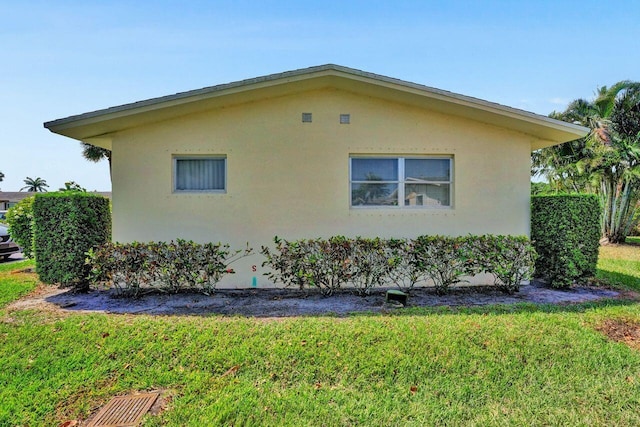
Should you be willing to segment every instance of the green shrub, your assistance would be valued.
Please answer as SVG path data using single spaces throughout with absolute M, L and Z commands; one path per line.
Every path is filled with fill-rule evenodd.
M 306 268 L 307 259 L 310 247 L 309 241 L 305 240 L 295 241 L 289 241 L 276 237 L 274 239 L 275 247 L 271 248 L 264 246 L 261 249 L 261 253 L 266 258 L 262 265 L 267 266 L 273 270 L 264 274 L 275 283 L 281 283 L 286 287 L 295 287 L 301 289 L 311 285 L 311 281 Z
M 46 283 L 58 283 L 64 286 L 86 287 L 89 268 L 85 263 L 86 254 L 91 248 L 108 242 L 111 237 L 111 219 L 108 199 L 95 194 L 79 192 L 56 192 L 36 195 L 33 205 L 34 235 L 34 246 L 36 262 L 36 270 L 41 280 Z
M 252 250 L 248 247 L 244 250 L 231 250 L 228 244 L 216 243 L 199 244 L 179 239 L 175 242 L 157 242 L 141 243 L 135 242 L 127 244 L 107 243 L 89 251 L 87 261 L 90 268 L 90 279 L 93 285 L 102 284 L 113 287 L 123 296 L 138 296 L 141 292 L 154 289 L 170 293 L 177 293 L 182 290 L 199 290 L 206 294 L 213 293 L 218 282 L 226 275 L 235 273 L 229 266 L 235 261 L 250 254 Z
M 229 265 L 238 259 L 250 254 L 253 250 L 248 247 L 244 250 L 231 250 L 229 244 L 215 243 L 198 244 L 194 242 L 179 239 L 175 242 L 166 243 L 162 242 L 152 246 L 151 263 L 154 267 L 152 273 L 161 289 L 169 292 L 176 293 L 183 289 L 198 289 L 207 294 L 214 292 L 217 284 L 225 275 L 235 273 Z
M 25 257 L 30 258 L 34 258 L 33 247 L 33 206 L 34 196 L 30 196 L 22 200 L 8 210 L 6 217 L 7 222 L 9 225 L 9 232 L 13 240 L 20 246 Z
M 381 286 L 390 278 L 390 274 L 394 267 L 395 263 L 389 248 L 388 241 L 377 238 L 367 238 L 357 237 L 351 240 L 350 250 L 345 265 L 350 283 L 359 295 L 365 295 L 369 294 L 371 289 L 377 287 Z
M 89 269 L 89 282 L 94 285 L 102 284 L 116 289 L 120 295 L 138 296 L 142 288 L 153 282 L 151 255 L 153 243 L 145 244 L 136 242 L 125 245 L 108 242 L 89 250 L 85 262 Z
M 484 235 L 475 237 L 469 241 L 473 249 L 473 262 L 481 272 L 492 274 L 494 278 L 494 284 L 503 291 L 510 293 L 518 291 L 521 282 L 532 277 L 536 257 L 536 253 L 529 239 L 525 236 Z
M 474 254 L 470 242 L 476 237 L 420 236 L 414 240 L 414 253 L 413 264 L 433 282 L 437 293 L 445 293 L 449 287 L 463 281 L 463 277 L 472 275 L 477 272 L 477 265 L 473 259 Z
M 317 287 L 324 295 L 329 295 L 346 284 L 349 278 L 349 265 L 353 241 L 342 236 L 334 236 L 328 239 L 314 239 L 290 241 L 274 237 L 275 248 L 271 249 L 263 246 L 261 252 L 267 259 L 261 265 L 270 267 L 273 271 L 265 274 L 272 281 L 282 283 L 286 286 L 296 286 L 301 289 L 305 287 Z
M 392 286 L 397 286 L 402 292 L 409 292 L 418 284 L 428 280 L 428 275 L 421 267 L 416 258 L 418 254 L 415 249 L 416 244 L 414 240 L 408 239 L 388 239 L 386 243 L 388 250 L 389 257 L 388 262 L 392 268 L 389 274 L 388 283 Z
M 464 277 L 483 272 L 494 274 L 494 284 L 508 292 L 517 291 L 521 281 L 530 279 L 535 255 L 530 242 L 526 237 L 510 236 L 470 236 L 463 237 L 433 236 L 421 236 L 415 239 L 372 239 L 357 237 L 352 240 L 339 235 L 330 238 L 292 241 L 275 238 L 275 248 L 263 247 L 261 252 L 266 258 L 262 265 L 273 270 L 265 274 L 273 281 L 300 288 L 317 287 L 327 296 L 344 285 L 351 285 L 358 294 L 367 295 L 371 288 L 386 285 L 398 286 L 401 290 L 410 290 L 419 283 L 432 282 L 438 293 L 444 293 L 452 286 L 464 281 Z
M 532 196 L 531 237 L 538 257 L 535 263 L 535 276 L 548 281 L 551 286 L 559 288 L 567 287 L 576 282 L 595 275 L 601 234 L 601 209 L 597 196 L 593 195 L 555 195 L 551 196 Z

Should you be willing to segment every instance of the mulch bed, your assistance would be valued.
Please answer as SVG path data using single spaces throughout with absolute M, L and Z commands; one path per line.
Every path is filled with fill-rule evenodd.
M 212 314 L 260 317 L 282 317 L 308 315 L 343 315 L 360 312 L 385 312 L 398 310 L 385 302 L 386 289 L 375 289 L 366 297 L 354 295 L 351 290 L 344 289 L 330 296 L 323 296 L 316 290 L 272 289 L 221 289 L 211 296 L 195 293 L 183 293 L 172 295 L 154 293 L 137 298 L 118 298 L 113 290 L 92 290 L 86 293 L 75 293 L 54 288 L 50 295 L 40 295 L 44 303 L 51 304 L 65 311 L 90 311 L 129 314 L 179 315 L 207 315 Z M 446 295 L 439 295 L 431 288 L 418 288 L 413 290 L 409 297 L 407 307 L 470 306 L 523 303 L 546 304 L 570 304 L 609 299 L 630 298 L 626 293 L 600 287 L 578 286 L 565 290 L 550 289 L 535 281 L 528 285 L 522 286 L 519 292 L 510 296 L 490 286 L 453 288 Z

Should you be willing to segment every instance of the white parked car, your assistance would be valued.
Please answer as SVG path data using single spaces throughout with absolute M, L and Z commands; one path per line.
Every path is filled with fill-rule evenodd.
M 20 252 L 20 248 L 11 238 L 8 232 L 8 228 L 5 226 L 0 224 L 0 258 L 6 260 L 14 253 Z

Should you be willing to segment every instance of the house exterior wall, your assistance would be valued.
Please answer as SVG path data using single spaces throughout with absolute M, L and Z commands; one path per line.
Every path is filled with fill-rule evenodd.
M 530 152 L 533 137 L 501 128 L 403 104 L 328 88 L 198 113 L 119 132 L 113 136 L 113 239 L 120 242 L 169 240 L 178 238 L 229 243 L 236 248 L 243 248 L 247 242 L 257 251 L 277 236 L 287 239 L 322 237 L 341 234 L 348 236 L 413 237 L 423 234 L 529 234 Z M 358 154 L 401 155 L 447 155 L 453 157 L 453 207 L 447 209 L 350 208 L 349 157 Z M 227 193 L 177 194 L 173 192 L 173 159 L 175 155 L 224 155 L 227 159 Z M 234 265 L 237 274 L 225 282 L 228 287 L 270 286 L 261 269 L 262 255 L 256 254 Z M 339 124 L 339 114 L 351 114 L 350 124 Z M 302 112 L 314 115 L 311 123 L 302 123 Z

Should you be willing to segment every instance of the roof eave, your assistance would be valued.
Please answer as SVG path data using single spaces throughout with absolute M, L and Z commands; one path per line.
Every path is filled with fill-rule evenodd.
M 495 103 L 426 86 L 332 64 L 307 68 L 254 78 L 127 104 L 46 122 L 44 126 L 52 132 L 83 141 L 98 137 L 104 137 L 116 131 L 176 116 L 178 110 L 182 114 L 214 108 L 216 104 L 233 95 L 235 103 L 258 97 L 275 96 L 295 92 L 298 84 L 304 82 L 308 91 L 310 80 L 320 87 L 329 80 L 336 85 L 343 79 L 343 87 L 352 91 L 357 84 L 368 90 L 375 88 L 386 97 L 395 93 L 413 96 L 413 100 L 426 106 L 453 114 L 471 117 L 483 122 L 499 125 L 532 135 L 540 141 L 532 144 L 532 150 L 584 137 L 588 132 L 587 128 Z

